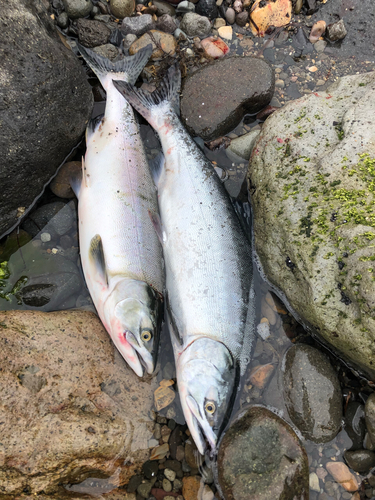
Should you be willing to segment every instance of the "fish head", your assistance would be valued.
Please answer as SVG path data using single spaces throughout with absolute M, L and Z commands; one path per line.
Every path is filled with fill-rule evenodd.
M 155 368 L 157 360 L 162 311 L 162 300 L 158 293 L 145 283 L 140 282 L 136 282 L 137 286 L 127 288 L 127 297 L 117 303 L 114 308 L 113 315 L 111 319 L 111 336 L 119 351 L 130 366 L 139 377 L 143 376 L 145 369 L 148 374 L 152 374 Z
M 212 457 L 217 451 L 217 443 L 226 424 L 231 410 L 230 403 L 236 387 L 236 368 L 231 354 L 223 343 L 207 338 L 198 338 L 181 353 L 177 363 L 177 370 L 178 388 L 182 407 L 187 425 L 201 455 L 208 449 Z

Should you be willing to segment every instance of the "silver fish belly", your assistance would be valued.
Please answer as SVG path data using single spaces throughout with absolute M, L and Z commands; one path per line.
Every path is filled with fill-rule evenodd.
M 87 148 L 78 198 L 80 250 L 83 270 L 89 290 L 100 317 L 117 348 L 136 373 L 141 376 L 144 366 L 149 374 L 154 370 L 162 311 L 162 296 L 164 285 L 164 273 L 162 267 L 162 250 L 148 213 L 157 213 L 157 200 L 155 187 L 150 172 L 136 121 L 131 106 L 114 88 L 111 74 L 100 69 L 91 61 L 107 93 L 105 116 L 87 129 Z
M 172 67 L 160 88 L 152 94 L 147 94 L 121 82 L 115 82 L 115 86 L 158 132 L 165 157 L 164 165 L 154 169 L 154 178 L 157 184 L 161 224 L 158 231 L 162 241 L 166 270 L 167 308 L 169 325 L 175 356 L 179 394 L 186 421 L 199 450 L 203 454 L 206 439 L 212 453 L 216 453 L 216 445 L 230 412 L 237 390 L 239 377 L 244 371 L 249 361 L 253 337 L 254 297 L 252 286 L 252 254 L 250 244 L 243 231 L 228 195 L 210 163 L 190 137 L 180 122 L 173 108 L 178 100 L 178 71 Z

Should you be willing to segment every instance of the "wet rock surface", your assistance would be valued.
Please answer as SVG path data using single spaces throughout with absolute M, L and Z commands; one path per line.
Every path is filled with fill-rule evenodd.
M 105 478 L 117 473 L 117 485 L 124 484 L 149 455 L 148 443 L 153 425 L 148 415 L 152 405 L 152 381 L 142 381 L 131 371 L 115 349 L 99 320 L 94 314 L 82 311 L 47 313 L 24 311 L 0 312 L 1 361 L 2 369 L 1 399 L 8 402 L 2 411 L 1 444 L 2 467 L 0 473 L 2 493 L 16 495 L 26 490 L 32 495 L 49 494 L 64 490 L 61 485 L 79 483 L 88 477 L 100 474 Z M 101 387 L 116 383 L 119 390 L 109 396 Z
M 225 498 L 229 500 L 252 500 L 287 499 L 295 498 L 302 499 L 308 499 L 308 472 L 307 457 L 296 434 L 283 420 L 266 408 L 260 407 L 253 407 L 235 421 L 225 435 L 220 445 L 218 456 L 218 480 Z
M 217 61 L 186 78 L 183 87 L 183 96 L 181 100 L 181 113 L 182 121 L 192 135 L 201 137 L 205 140 L 211 140 L 227 133 L 237 125 L 245 113 L 255 113 L 265 106 L 270 102 L 274 88 L 274 77 L 270 66 L 263 60 L 251 57 L 231 58 Z M 199 89 L 199 99 L 197 99 L 197 89 Z
M 254 214 L 255 247 L 264 271 L 273 284 L 284 292 L 290 305 L 303 320 L 328 343 L 371 375 L 375 362 L 372 345 L 372 338 L 375 327 L 373 313 L 375 292 L 372 267 L 368 263 L 373 258 L 368 243 L 375 238 L 373 204 L 374 195 L 372 186 L 375 151 L 375 128 L 370 109 L 375 101 L 375 72 L 342 78 L 325 92 L 310 95 L 288 104 L 271 115 L 264 124 L 260 138 L 250 160 L 249 183 Z
M 1 75 L 3 94 L 1 100 L 0 142 L 2 151 L 6 152 L 2 157 L 0 165 L 0 183 L 2 187 L 2 195 L 0 205 L 0 235 L 11 227 L 19 220 L 19 214 L 27 210 L 61 163 L 78 141 L 83 133 L 92 108 L 92 95 L 84 70 L 74 54 L 65 47 L 59 38 L 53 23 L 42 2 L 36 1 L 30 6 L 28 2 L 21 0 L 12 0 L 3 5 L 0 23 L 1 41 L 0 55 L 2 60 Z M 21 26 L 28 26 L 27 38 Z
M 327 357 L 315 348 L 304 345 L 298 345 L 290 348 L 285 355 L 284 388 L 284 396 L 289 415 L 293 422 L 301 432 L 305 438 L 320 443 L 331 441 L 340 429 L 342 416 L 342 398 L 340 384 L 337 376 Z

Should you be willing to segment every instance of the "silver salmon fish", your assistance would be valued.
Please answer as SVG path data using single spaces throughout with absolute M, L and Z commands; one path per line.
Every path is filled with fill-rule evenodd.
M 164 155 L 153 167 L 153 176 L 157 186 L 161 221 L 154 217 L 154 224 L 162 242 L 166 269 L 166 306 L 176 365 L 178 389 L 185 418 L 192 436 L 200 452 L 209 451 L 213 456 L 216 452 L 218 440 L 228 420 L 238 388 L 239 380 L 249 362 L 253 337 L 254 304 L 252 282 L 252 254 L 250 244 L 242 228 L 229 197 L 212 166 L 185 130 L 176 114 L 179 104 L 180 72 L 174 65 L 168 71 L 167 77 L 158 89 L 151 94 L 136 89 L 128 83 L 115 81 L 115 86 L 159 134 Z
M 163 307 L 164 272 L 162 268 L 162 249 L 149 215 L 158 213 L 156 188 L 152 179 L 136 121 L 131 106 L 118 92 L 113 85 L 113 79 L 134 83 L 153 51 L 151 45 L 134 55 L 114 63 L 90 50 L 79 46 L 82 56 L 97 75 L 107 95 L 105 113 L 102 119 L 91 121 L 87 128 L 86 135 L 87 148 L 83 164 L 82 179 L 73 179 L 71 183 L 78 199 L 80 255 L 85 279 L 95 306 L 102 322 L 120 353 L 138 376 L 153 372 L 156 360 Z

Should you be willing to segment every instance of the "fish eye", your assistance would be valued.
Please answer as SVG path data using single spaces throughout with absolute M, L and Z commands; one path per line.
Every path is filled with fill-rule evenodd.
M 146 342 L 149 342 L 152 338 L 152 333 L 148 330 L 143 330 L 141 334 L 141 339 Z
M 215 413 L 216 409 L 215 403 L 212 401 L 207 401 L 205 405 L 205 409 L 206 411 L 209 415 L 213 415 Z

